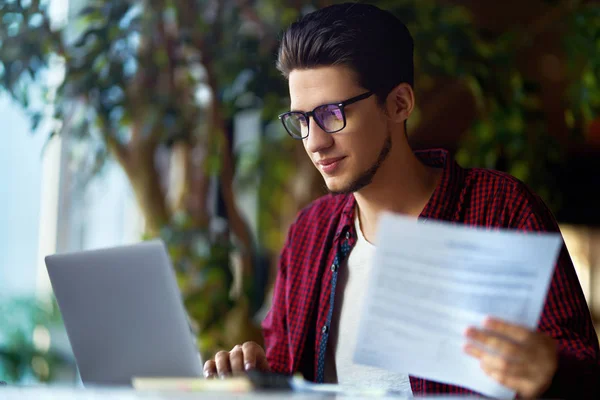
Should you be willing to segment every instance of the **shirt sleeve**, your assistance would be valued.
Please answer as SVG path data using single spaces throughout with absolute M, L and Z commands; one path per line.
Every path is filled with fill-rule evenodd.
M 586 301 L 570 256 L 564 242 L 557 262 L 539 324 L 538 329 L 554 338 L 558 345 L 558 368 L 551 385 L 543 397 L 550 398 L 600 398 L 600 353 L 598 339 Z M 558 225 L 550 211 L 540 199 L 535 196 L 533 200 L 523 211 L 519 220 L 519 229 L 525 231 L 541 231 L 560 232 Z
M 262 324 L 265 348 L 267 360 L 272 371 L 284 374 L 292 374 L 291 365 L 287 335 L 288 330 L 287 325 L 286 298 L 287 276 L 287 268 L 290 263 L 291 247 L 290 249 L 291 238 L 293 230 L 293 225 L 290 229 L 278 262 L 278 267 L 273 292 L 272 305 Z

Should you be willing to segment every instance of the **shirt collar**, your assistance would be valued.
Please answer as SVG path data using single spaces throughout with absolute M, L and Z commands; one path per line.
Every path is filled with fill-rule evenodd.
M 459 199 L 460 192 L 464 179 L 464 169 L 459 166 L 452 158 L 448 151 L 444 149 L 428 149 L 415 151 L 414 154 L 426 165 L 443 169 L 441 178 L 429 201 L 424 208 L 419 217 L 421 219 L 430 219 L 449 220 L 453 217 L 455 206 Z M 356 202 L 354 195 L 353 194 L 341 195 L 346 197 L 342 210 L 342 214 L 338 230 L 335 236 L 336 240 L 342 234 L 349 231 L 351 236 L 355 236 L 353 225 Z
M 424 208 L 419 218 L 446 220 L 452 220 L 459 199 L 465 176 L 465 171 L 453 159 L 447 150 L 441 149 L 430 149 L 428 150 L 415 151 L 415 155 L 426 165 L 443 169 L 441 178 L 429 201 Z

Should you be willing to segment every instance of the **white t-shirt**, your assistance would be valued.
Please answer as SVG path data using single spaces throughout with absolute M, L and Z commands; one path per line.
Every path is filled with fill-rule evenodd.
M 372 263 L 375 247 L 364 238 L 356 211 L 355 223 L 357 235 L 357 241 L 346 262 L 342 264 L 338 272 L 335 301 L 325 365 L 325 383 L 338 383 L 347 387 L 385 389 L 401 393 L 406 396 L 413 396 L 408 375 L 368 366 L 354 364 L 352 360 L 357 338 L 359 319 L 365 297 L 369 275 L 372 268 Z

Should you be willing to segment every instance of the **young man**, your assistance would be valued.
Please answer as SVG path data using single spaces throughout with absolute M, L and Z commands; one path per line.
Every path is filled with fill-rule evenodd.
M 375 234 L 378 219 L 382 211 L 391 211 L 422 219 L 435 219 L 491 228 L 506 228 L 527 231 L 559 231 L 555 220 L 541 200 L 519 181 L 503 173 L 480 169 L 462 169 L 442 150 L 413 152 L 407 141 L 405 122 L 414 109 L 413 78 L 413 41 L 406 27 L 391 14 L 366 4 L 345 4 L 328 7 L 305 16 L 291 26 L 283 35 L 277 65 L 289 82 L 292 110 L 280 117 L 288 133 L 303 144 L 308 155 L 322 175 L 331 194 L 318 200 L 302 211 L 290 229 L 279 263 L 272 308 L 263 324 L 266 352 L 253 342 L 234 347 L 230 352 L 221 352 L 204 366 L 206 377 L 257 368 L 290 374 L 300 371 L 307 378 L 315 381 L 377 386 L 410 394 L 470 393 L 467 389 L 354 364 L 351 357 L 356 341 L 357 322 L 373 252 L 377 242 Z M 524 397 L 589 397 L 598 389 L 600 357 L 598 341 L 584 297 L 567 250 L 563 246 L 553 277 L 538 329 L 534 331 L 498 320 L 490 320 L 485 330 L 470 328 L 464 338 L 485 344 L 491 351 L 485 352 L 466 345 L 465 352 L 480 360 L 481 368 L 491 377 Z

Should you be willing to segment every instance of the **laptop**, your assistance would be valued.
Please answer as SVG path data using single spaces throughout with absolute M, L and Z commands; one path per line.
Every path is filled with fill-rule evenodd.
M 85 386 L 94 385 L 131 386 L 133 377 L 202 377 L 202 363 L 176 281 L 166 247 L 161 240 L 152 240 L 133 245 L 48 256 L 45 260 L 51 283 L 60 309 L 82 381 Z

